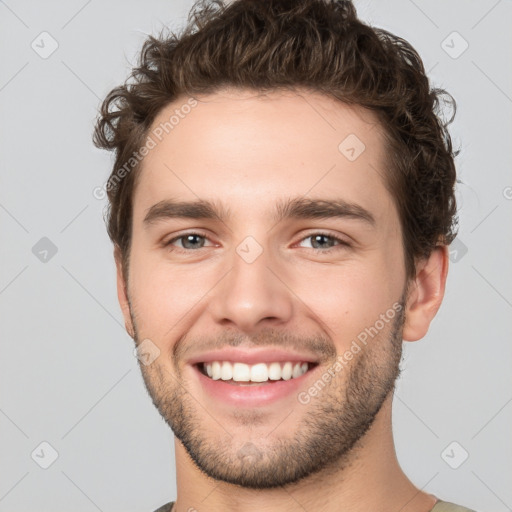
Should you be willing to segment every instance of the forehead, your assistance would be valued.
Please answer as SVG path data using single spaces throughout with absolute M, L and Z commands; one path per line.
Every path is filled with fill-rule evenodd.
M 171 196 L 183 200 L 220 199 L 236 208 L 260 213 L 269 202 L 284 197 L 298 197 L 303 196 L 355 200 L 374 209 L 376 218 L 391 207 L 391 199 L 384 182 L 386 160 L 381 126 L 372 112 L 356 106 L 349 106 L 325 95 L 307 91 L 276 91 L 265 93 L 243 90 L 224 90 L 213 94 L 179 98 L 159 112 L 148 133 L 153 147 L 143 160 L 134 201 L 134 214 L 142 215 L 152 205 Z

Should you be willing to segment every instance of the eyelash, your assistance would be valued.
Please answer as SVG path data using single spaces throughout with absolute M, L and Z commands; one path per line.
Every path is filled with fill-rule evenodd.
M 311 234 L 301 239 L 300 242 L 314 237 L 315 236 L 323 236 L 331 239 L 337 244 L 326 249 L 308 248 L 311 250 L 319 252 L 323 254 L 328 254 L 343 247 L 351 247 L 351 244 L 344 240 L 328 232 L 323 232 L 319 231 Z M 188 236 L 195 235 L 208 240 L 208 236 L 204 233 L 198 231 L 194 231 L 179 235 L 164 243 L 164 247 L 169 248 L 172 252 L 186 253 L 190 253 L 198 251 L 204 247 L 197 249 L 186 249 L 178 247 L 172 247 L 173 243 Z

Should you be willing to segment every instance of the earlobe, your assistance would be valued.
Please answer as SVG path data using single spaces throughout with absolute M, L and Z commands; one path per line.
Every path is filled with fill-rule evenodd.
M 407 298 L 405 310 L 405 322 L 403 332 L 403 339 L 406 341 L 416 341 L 424 337 L 428 331 L 429 326 L 436 314 L 443 300 L 448 268 L 448 246 L 439 246 L 435 248 L 427 259 L 418 262 L 416 271 L 416 275 L 411 284 Z
M 117 246 L 114 250 L 114 256 L 117 272 L 117 294 L 119 303 L 123 314 L 125 325 L 125 329 L 131 338 L 135 337 L 132 321 L 127 290 L 127 284 L 125 281 L 123 270 L 123 261 L 120 250 Z

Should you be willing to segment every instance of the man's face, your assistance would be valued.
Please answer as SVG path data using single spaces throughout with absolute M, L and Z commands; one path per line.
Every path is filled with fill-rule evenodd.
M 201 97 L 197 107 L 182 109 L 188 98 L 173 103 L 160 113 L 151 130 L 168 121 L 177 108 L 182 114 L 172 130 L 160 140 L 145 158 L 133 201 L 133 227 L 125 317 L 139 344 L 148 338 L 161 352 L 150 365 L 141 364 L 144 381 L 156 406 L 197 465 L 211 477 L 248 487 L 267 488 L 296 481 L 333 463 L 341 467 L 360 438 L 366 433 L 396 380 L 401 353 L 403 314 L 406 281 L 402 237 L 397 211 L 383 180 L 385 159 L 381 128 L 369 111 L 355 110 L 319 94 L 272 93 L 262 98 L 251 92 L 223 92 Z M 217 217 L 206 209 L 169 207 L 166 203 L 209 202 L 217 211 Z M 317 212 L 333 202 L 342 207 L 336 215 Z

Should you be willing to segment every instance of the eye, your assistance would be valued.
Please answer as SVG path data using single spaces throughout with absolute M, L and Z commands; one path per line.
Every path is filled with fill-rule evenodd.
M 182 252 L 191 252 L 199 250 L 208 246 L 204 244 L 209 240 L 206 234 L 198 232 L 190 232 L 179 235 L 173 238 L 168 241 L 163 243 L 163 246 L 168 248 L 173 251 Z M 298 243 L 301 247 L 304 242 L 310 240 L 311 249 L 325 254 L 343 247 L 350 247 L 349 243 L 342 239 L 329 233 L 318 232 L 310 235 L 304 238 Z
M 327 233 L 315 233 L 302 239 L 301 243 L 307 240 L 311 240 L 311 245 L 313 250 L 320 250 L 320 252 L 327 253 L 337 249 L 339 246 L 348 247 L 351 245 L 344 240 L 331 234 Z
M 168 241 L 164 243 L 164 247 L 168 247 L 172 250 L 185 251 L 192 251 L 200 249 L 204 247 L 207 237 L 205 234 L 196 232 L 192 232 L 183 234 L 179 236 L 175 237 Z M 178 243 L 181 245 L 174 245 Z

